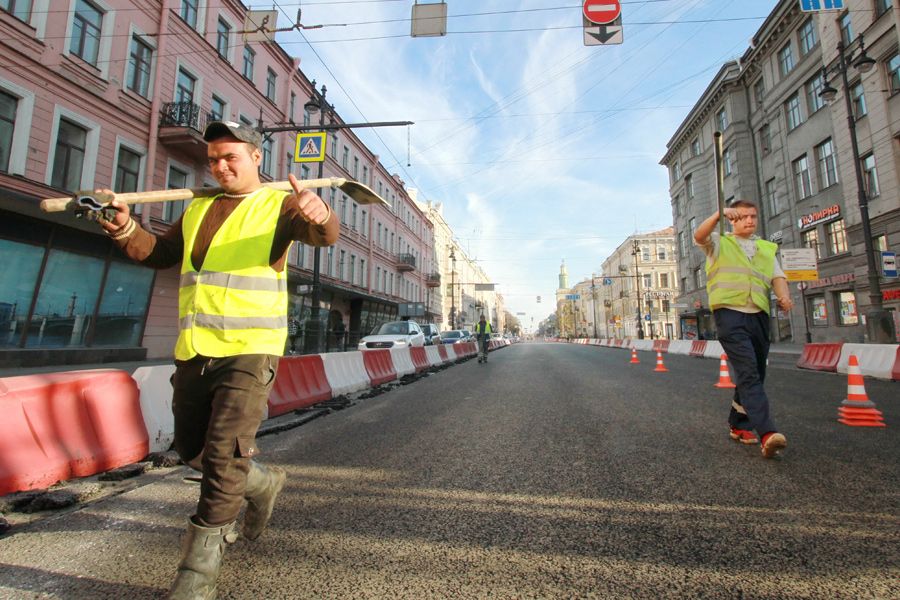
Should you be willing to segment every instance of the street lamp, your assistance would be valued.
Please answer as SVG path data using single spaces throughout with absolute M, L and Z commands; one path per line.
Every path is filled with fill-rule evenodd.
M 454 250 L 451 246 L 449 256 L 452 262 L 451 275 L 451 311 L 450 315 L 451 329 L 456 330 L 455 299 L 455 271 L 456 259 Z
M 596 298 L 596 289 L 595 282 L 596 274 L 592 272 L 591 281 L 591 303 L 592 309 L 593 335 L 594 339 L 596 339 L 598 334 L 597 329 L 597 321 Z
M 641 291 L 640 275 L 638 265 L 638 254 L 640 250 L 640 246 L 639 242 L 636 238 L 633 242 L 633 249 L 632 254 L 634 257 L 634 263 L 637 294 L 637 323 L 638 339 L 644 339 L 644 332 L 642 322 Z
M 311 311 L 306 333 L 310 333 L 311 324 L 313 336 L 305 336 L 305 344 L 308 353 L 316 353 L 320 352 L 321 330 L 319 319 L 320 309 L 320 271 L 321 249 L 317 247 L 314 252 L 313 275 L 311 290 Z M 304 109 L 311 115 L 319 114 L 319 127 L 324 131 L 326 113 L 330 112 L 332 108 L 326 100 L 327 89 L 325 85 L 321 85 L 321 92 L 316 91 L 316 83 L 314 79 L 311 83 L 312 91 L 310 98 L 304 105 Z M 317 178 L 321 180 L 323 176 L 324 160 L 318 163 Z M 319 187 L 316 193 L 322 198 L 323 188 Z
M 868 207 L 868 195 L 864 183 L 856 131 L 856 123 L 849 91 L 850 87 L 848 76 L 848 62 L 861 73 L 868 73 L 875 65 L 877 61 L 867 56 L 864 45 L 863 36 L 859 35 L 859 54 L 854 57 L 852 51 L 849 57 L 844 55 L 846 49 L 842 40 L 837 44 L 838 62 L 835 67 L 840 74 L 844 90 L 845 102 L 857 188 L 857 194 L 866 258 L 869 293 L 869 309 L 866 315 L 866 323 L 868 338 L 871 343 L 895 343 L 895 336 L 892 317 L 883 307 L 881 287 L 875 258 Z M 828 83 L 828 68 L 823 68 L 823 87 L 818 94 L 827 102 L 834 101 L 838 91 Z

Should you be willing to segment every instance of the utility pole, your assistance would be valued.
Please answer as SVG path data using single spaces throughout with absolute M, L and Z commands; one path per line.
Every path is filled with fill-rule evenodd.
M 644 332 L 642 322 L 643 319 L 641 301 L 641 288 L 640 275 L 638 265 L 638 254 L 640 250 L 640 244 L 638 240 L 634 238 L 633 243 L 633 249 L 635 276 L 637 289 L 637 331 L 639 339 L 644 339 Z

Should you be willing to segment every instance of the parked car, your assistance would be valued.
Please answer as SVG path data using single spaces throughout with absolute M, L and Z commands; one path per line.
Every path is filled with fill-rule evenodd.
M 477 341 L 474 335 L 470 330 L 464 329 L 462 330 L 466 338 L 465 342 L 466 341 L 473 341 L 471 342 Z
M 421 347 L 425 345 L 425 335 L 419 325 L 413 321 L 396 321 L 383 324 L 371 334 L 362 338 L 358 345 L 358 350 L 401 348 L 415 346 Z
M 441 337 L 437 325 L 428 323 L 429 324 L 422 324 L 421 327 L 425 336 L 425 345 L 436 345 L 441 343 Z
M 440 333 L 441 343 L 444 344 L 450 344 L 461 343 L 469 341 L 468 337 L 463 330 L 448 330 Z

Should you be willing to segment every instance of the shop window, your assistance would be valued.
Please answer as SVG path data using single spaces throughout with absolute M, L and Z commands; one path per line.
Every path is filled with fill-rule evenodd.
M 153 278 L 153 270 L 134 264 L 112 262 L 109 268 L 93 334 L 91 346 L 138 346 L 148 305 Z
M 835 293 L 838 310 L 840 325 L 850 326 L 859 324 L 856 301 L 854 292 L 848 291 L 844 292 Z
M 89 257 L 65 251 L 52 250 L 49 256 L 37 299 L 33 316 L 28 328 L 26 348 L 60 348 L 84 345 L 100 290 L 100 284 L 105 262 L 98 258 Z
M 808 297 L 808 311 L 810 315 L 811 324 L 814 326 L 823 327 L 828 325 L 828 319 L 827 308 L 824 296 L 822 295 Z
M 0 253 L 8 267 L 0 271 L 0 347 L 11 347 L 17 345 L 26 324 L 28 313 L 32 300 L 37 277 L 45 248 L 0 239 Z

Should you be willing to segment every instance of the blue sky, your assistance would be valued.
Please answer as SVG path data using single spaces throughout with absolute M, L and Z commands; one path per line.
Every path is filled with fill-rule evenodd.
M 281 35 L 279 40 L 288 53 L 301 59 L 301 70 L 328 88 L 328 98 L 346 121 L 415 121 L 409 132 L 409 163 L 407 167 L 407 128 L 357 129 L 359 137 L 424 200 L 444 203 L 444 214 L 461 244 L 498 286 L 511 313 L 524 312 L 523 325 L 536 324 L 553 312 L 560 262 L 565 259 L 572 284 L 599 271 L 602 261 L 631 233 L 657 230 L 672 224 L 667 173 L 658 163 L 666 144 L 723 62 L 739 57 L 778 0 L 622 0 L 624 44 L 584 47 L 580 0 L 448 0 L 448 36 L 431 38 L 409 37 L 412 0 L 309 0 L 301 3 L 303 25 L 347 24 Z M 296 14 L 298 3 L 276 2 L 282 10 L 278 27 L 286 27 Z M 272 3 L 249 6 L 271 10 Z

